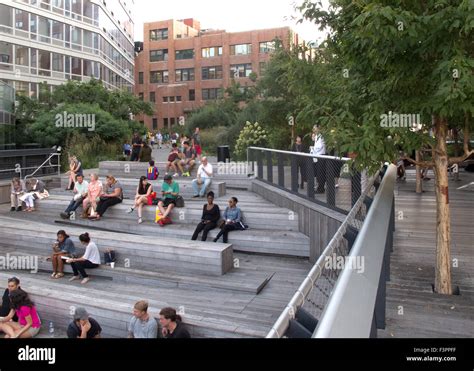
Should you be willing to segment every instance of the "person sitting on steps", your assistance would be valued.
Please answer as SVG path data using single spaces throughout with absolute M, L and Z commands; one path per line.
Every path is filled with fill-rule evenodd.
M 215 229 L 220 218 L 220 210 L 218 205 L 214 204 L 214 192 L 210 191 L 207 196 L 208 203 L 203 206 L 203 210 L 201 222 L 198 225 L 192 237 L 193 241 L 197 240 L 199 234 L 203 230 L 202 241 L 206 241 L 209 231 Z
M 213 173 L 213 167 L 208 161 L 207 157 L 202 157 L 202 163 L 199 167 L 197 173 L 197 179 L 193 179 L 192 185 L 194 192 L 193 198 L 205 197 L 206 192 L 210 185 L 212 181 Z
M 172 211 L 176 206 L 176 201 L 179 195 L 179 184 L 175 181 L 171 175 L 166 175 L 162 187 L 162 200 L 159 201 L 158 206 L 159 210 L 161 213 L 161 217 L 158 222 L 162 226 L 167 224 L 171 224 L 171 220 L 169 217 Z
M 92 242 L 88 233 L 83 233 L 85 234 L 80 235 L 79 239 L 82 245 L 87 246 L 84 255 L 80 258 L 73 258 L 66 261 L 68 263 L 70 263 L 74 273 L 74 276 L 69 280 L 70 282 L 78 280 L 82 277 L 81 284 L 85 284 L 89 282 L 90 279 L 85 270 L 86 269 L 93 269 L 98 268 L 101 262 L 100 259 L 100 253 L 98 248 L 96 244 Z
M 62 219 L 70 219 L 72 214 L 82 205 L 84 200 L 87 196 L 89 183 L 84 180 L 84 176 L 82 175 L 77 175 L 75 184 L 73 192 L 74 196 L 66 210 L 62 213 L 60 215 Z
M 97 205 L 97 211 L 96 215 L 91 215 L 89 219 L 96 221 L 100 220 L 108 209 L 113 206 L 123 202 L 123 190 L 122 186 L 119 181 L 116 180 L 114 176 L 108 175 L 106 178 L 106 183 L 105 192 L 100 196 L 99 201 Z
M 83 201 L 83 211 L 82 218 L 88 218 L 88 208 L 91 207 L 91 215 L 94 215 L 97 208 L 97 204 L 100 200 L 100 196 L 102 195 L 103 191 L 103 186 L 99 179 L 98 175 L 93 172 L 90 176 L 90 181 L 88 187 L 87 197 Z
M 64 277 L 64 264 L 65 260 L 63 258 L 67 257 L 72 258 L 76 255 L 76 250 L 74 244 L 72 240 L 63 229 L 57 232 L 57 241 L 53 245 L 53 253 L 50 259 L 52 261 L 53 271 L 51 278 L 55 279 L 59 279 Z
M 236 197 L 232 197 L 229 201 L 229 205 L 226 209 L 223 216 L 224 219 L 221 226 L 221 230 L 213 241 L 216 242 L 223 236 L 223 242 L 228 244 L 228 233 L 231 231 L 242 230 L 241 217 L 241 210 L 237 206 L 238 200 Z
M 133 213 L 136 208 L 138 208 L 138 223 L 143 224 L 142 213 L 143 206 L 148 205 L 148 201 L 150 196 L 153 192 L 153 186 L 148 181 L 147 177 L 142 176 L 136 191 L 134 206 L 129 209 L 128 213 Z
M 12 179 L 11 186 L 11 191 L 10 195 L 11 203 L 11 212 L 16 211 L 22 211 L 22 202 L 19 198 L 24 195 L 26 191 L 25 183 L 17 177 L 16 177 Z

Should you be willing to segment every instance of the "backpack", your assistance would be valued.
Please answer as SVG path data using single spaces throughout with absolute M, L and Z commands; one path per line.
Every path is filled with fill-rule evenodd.
M 154 180 L 158 179 L 159 175 L 159 172 L 157 167 L 156 166 L 154 167 L 149 167 L 147 171 L 147 179 L 150 180 Z

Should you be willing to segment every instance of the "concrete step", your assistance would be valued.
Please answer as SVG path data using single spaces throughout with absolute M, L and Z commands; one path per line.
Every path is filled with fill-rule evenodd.
M 91 237 L 97 244 L 102 254 L 107 249 L 115 249 L 118 255 L 118 264 L 126 264 L 134 269 L 142 269 L 152 271 L 166 270 L 176 272 L 204 274 L 217 276 L 225 274 L 232 269 L 234 265 L 232 245 L 228 244 L 218 244 L 198 242 L 165 237 L 153 238 L 137 235 L 131 235 L 106 232 L 91 233 Z M 4 242 L 19 247 L 37 246 L 41 245 L 49 249 L 56 236 L 58 227 L 50 225 L 28 221 L 21 223 L 14 219 L 1 216 L 0 221 L 0 233 Z M 73 239 L 77 247 L 81 246 L 78 241 L 78 237 L 85 229 L 68 228 L 68 233 Z
M 193 337 L 264 337 L 267 326 L 264 319 L 252 319 L 245 315 L 239 314 L 237 310 L 229 311 L 233 298 L 226 299 L 219 294 L 215 298 L 212 306 L 203 301 L 198 305 L 192 305 L 200 299 L 194 299 L 185 305 L 179 297 L 173 298 L 174 290 L 163 289 L 150 291 L 144 296 L 136 291 L 136 286 L 123 285 L 102 280 L 92 280 L 86 287 L 65 281 L 50 280 L 47 275 L 38 274 L 36 275 L 21 275 L 22 286 L 31 296 L 37 306 L 39 314 L 44 324 L 52 320 L 56 327 L 66 329 L 71 320 L 70 317 L 71 309 L 80 306 L 85 306 L 91 316 L 99 322 L 103 330 L 102 337 L 115 338 L 124 338 L 127 334 L 126 329 L 131 316 L 132 307 L 135 302 L 145 297 L 150 303 L 150 314 L 157 318 L 160 308 L 167 306 L 185 309 L 183 317 L 184 322 Z M 0 272 L 0 281 L 6 281 L 11 274 L 7 272 Z M 210 291 L 196 295 L 213 295 Z M 223 312 L 224 307 L 228 309 L 227 313 Z
M 275 272 L 260 272 L 245 266 L 246 264 L 237 259 L 232 270 L 225 275 L 220 277 L 211 277 L 204 275 L 164 272 L 159 272 L 128 268 L 118 264 L 113 269 L 108 265 L 102 265 L 98 268 L 90 270 L 90 277 L 99 277 L 111 279 L 115 282 L 141 285 L 153 287 L 176 288 L 183 288 L 199 290 L 211 288 L 218 290 L 226 290 L 236 292 L 245 292 L 257 295 L 263 290 L 265 286 L 272 278 Z M 52 262 L 45 259 L 50 255 L 51 249 L 42 244 L 32 247 L 19 248 L 18 246 L 12 246 L 8 240 L 0 241 L 0 250 L 5 257 L 7 253 L 11 256 L 38 256 L 38 270 L 45 272 L 52 273 Z M 72 269 L 69 264 L 65 264 L 64 269 L 65 273 L 72 274 Z
M 261 229 L 293 231 L 298 231 L 299 226 L 298 221 L 298 215 L 283 208 L 274 208 L 263 210 L 257 206 L 249 206 L 244 209 L 242 205 L 242 212 L 245 223 L 249 225 L 252 229 Z M 173 222 L 180 225 L 187 224 L 196 225 L 201 221 L 203 201 L 199 202 L 185 203 L 185 208 L 175 208 L 171 215 Z M 39 214 L 50 213 L 57 216 L 67 208 L 71 199 L 66 196 L 61 197 L 53 196 L 40 202 L 38 206 L 38 210 Z M 124 200 L 124 202 L 109 209 L 105 215 L 108 220 L 110 218 L 123 220 L 135 224 L 138 217 L 136 212 L 129 214 L 128 212 L 133 204 L 132 200 Z M 145 206 L 143 209 L 143 218 L 150 221 L 154 221 L 156 212 L 156 206 Z M 224 207 L 221 208 L 221 217 L 224 212 Z M 82 209 L 80 207 L 77 218 Z

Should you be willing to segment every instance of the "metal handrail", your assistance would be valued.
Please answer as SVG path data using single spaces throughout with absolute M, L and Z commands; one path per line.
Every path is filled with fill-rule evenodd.
M 374 328 L 374 320 L 385 322 L 384 318 L 376 318 L 376 301 L 385 308 L 385 295 L 379 296 L 380 284 L 385 294 L 385 284 L 384 267 L 387 257 L 390 237 L 394 203 L 394 189 L 396 174 L 396 167 L 392 164 L 388 169 L 367 215 L 366 219 L 350 252 L 349 258 L 362 257 L 370 261 L 365 266 L 364 272 L 358 272 L 346 266 L 342 272 L 323 312 L 312 338 L 369 338 Z
M 52 153 L 34 172 L 30 174 L 25 176 L 24 179 L 25 180 L 34 176 L 37 172 L 43 168 L 46 168 L 45 164 L 49 162 L 49 166 L 46 167 L 51 168 L 57 167 L 58 169 L 58 176 L 60 176 L 60 166 L 61 168 L 60 159 L 60 153 Z M 56 165 L 51 164 L 51 159 L 54 157 L 58 157 L 58 164 Z
M 321 276 L 326 260 L 326 258 L 331 256 L 338 245 L 339 241 L 343 238 L 346 233 L 351 221 L 355 218 L 361 207 L 368 193 L 372 187 L 377 177 L 373 177 L 369 182 L 365 190 L 351 210 L 317 261 L 284 310 L 267 335 L 266 338 L 281 338 L 289 327 L 290 320 L 295 318 L 296 311 L 304 304 L 306 298 L 313 288 L 315 283 Z
M 271 149 L 259 147 L 248 147 L 248 149 L 253 150 L 258 150 L 266 152 L 280 153 L 282 154 L 297 155 L 303 157 L 317 158 L 334 160 L 338 160 L 346 162 L 353 160 L 350 158 L 333 156 L 323 155 L 313 155 L 313 154 L 297 152 L 281 150 Z

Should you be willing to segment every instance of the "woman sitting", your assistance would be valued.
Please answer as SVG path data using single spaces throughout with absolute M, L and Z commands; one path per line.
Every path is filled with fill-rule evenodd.
M 232 197 L 229 201 L 229 205 L 226 209 L 223 216 L 224 217 L 224 221 L 221 227 L 221 231 L 219 232 L 217 236 L 214 240 L 216 243 L 223 235 L 223 242 L 226 243 L 228 242 L 228 234 L 230 231 L 241 230 L 243 229 L 241 222 L 241 210 L 237 206 L 238 200 L 236 197 Z
M 142 210 L 144 205 L 149 205 L 152 199 L 153 187 L 148 181 L 147 177 L 143 176 L 140 179 L 139 186 L 137 187 L 134 205 L 128 212 L 133 213 L 136 207 L 138 210 L 138 223 L 141 224 L 143 223 L 142 214 Z
M 59 279 L 64 277 L 64 262 L 66 257 L 72 258 L 76 255 L 76 250 L 73 242 L 64 230 L 60 230 L 57 234 L 57 240 L 53 246 L 53 253 L 51 257 L 52 264 L 53 268 L 53 273 L 51 277 L 55 279 Z
M 197 226 L 192 238 L 193 241 L 197 240 L 199 233 L 203 231 L 202 237 L 202 241 L 206 241 L 209 231 L 215 229 L 220 218 L 220 210 L 218 205 L 214 204 L 214 194 L 212 191 L 208 193 L 207 198 L 208 203 L 203 206 L 203 211 L 201 221 Z
M 11 186 L 11 211 L 21 211 L 22 209 L 22 202 L 20 199 L 21 195 L 22 197 L 26 191 L 26 189 L 25 185 L 23 181 L 16 177 L 12 179 Z
M 89 219 L 96 220 L 100 220 L 103 215 L 104 215 L 108 208 L 123 202 L 123 192 L 121 184 L 112 176 L 110 175 L 106 177 L 106 182 L 105 191 L 100 197 L 99 202 L 97 206 L 97 211 L 96 215 L 91 215 Z
M 89 282 L 90 279 L 85 270 L 86 268 L 91 269 L 98 268 L 101 262 L 100 259 L 100 253 L 98 248 L 96 244 L 92 242 L 88 233 L 80 235 L 79 239 L 82 245 L 86 245 L 86 249 L 84 255 L 80 258 L 75 258 L 67 260 L 67 263 L 70 263 L 74 273 L 74 276 L 69 280 L 70 282 L 78 280 L 82 277 L 81 284 L 85 284 Z
M 35 211 L 35 203 L 34 205 L 35 200 L 40 200 L 49 197 L 49 193 L 45 188 L 45 184 L 40 180 L 36 179 L 32 179 L 27 181 L 26 185 L 27 191 L 24 195 L 20 197 L 21 201 L 25 202 L 27 212 L 31 212 Z
M 90 205 L 91 210 L 90 215 L 94 215 L 97 208 L 97 205 L 103 192 L 103 186 L 99 179 L 97 174 L 94 173 L 90 175 L 90 181 L 88 186 L 87 197 L 83 201 L 83 213 L 82 217 L 87 219 L 88 215 L 88 209 Z
M 41 323 L 34 304 L 30 299 L 27 293 L 20 289 L 10 292 L 10 298 L 12 309 L 7 317 L 1 318 L 0 320 L 3 324 L 3 331 L 6 333 L 5 338 L 23 338 L 23 339 L 35 337 L 39 332 L 41 327 Z M 15 314 L 18 316 L 18 322 L 11 321 Z

